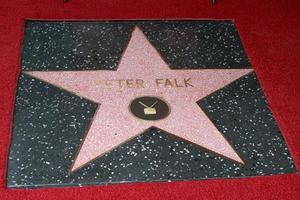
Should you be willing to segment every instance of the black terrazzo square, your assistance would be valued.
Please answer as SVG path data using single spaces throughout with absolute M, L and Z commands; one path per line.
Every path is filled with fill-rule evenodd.
M 71 170 L 97 112 L 102 108 L 100 104 L 75 92 L 48 81 L 32 76 L 31 71 L 56 72 L 116 71 L 124 55 L 133 32 L 138 28 L 144 35 L 172 71 L 191 70 L 197 71 L 222 70 L 247 70 L 252 68 L 244 49 L 234 23 L 228 20 L 222 21 L 204 20 L 200 21 L 95 21 L 91 22 L 61 21 L 54 22 L 42 21 L 27 21 L 26 24 L 21 64 L 22 72 L 19 79 L 15 107 L 13 129 L 13 139 L 9 155 L 7 183 L 9 187 L 17 188 L 24 187 L 52 187 L 93 185 L 113 183 L 156 181 L 191 180 L 217 178 L 242 178 L 254 176 L 295 173 L 296 167 L 280 130 L 270 109 L 254 70 L 246 74 L 194 102 L 201 109 L 244 163 L 237 162 L 221 154 L 183 138 L 176 136 L 162 128 L 154 126 L 114 147 L 109 151 L 94 158 L 78 169 Z M 154 111 L 150 109 L 148 115 L 159 115 L 160 109 Z M 125 127 L 124 134 L 133 131 L 133 127 Z M 186 87 L 195 85 L 185 80 Z M 177 99 L 185 98 L 179 93 Z M 202 87 L 209 87 L 208 83 Z M 139 125 L 141 119 L 136 120 Z M 194 124 L 201 124 L 195 120 Z M 112 140 L 107 138 L 108 143 Z M 169 112 L 172 113 L 172 106 Z

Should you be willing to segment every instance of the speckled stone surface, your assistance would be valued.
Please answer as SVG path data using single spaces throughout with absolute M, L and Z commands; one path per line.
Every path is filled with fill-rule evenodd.
M 246 163 L 239 164 L 159 129 L 153 128 L 127 142 L 75 172 L 70 173 L 70 169 L 95 113 L 98 105 L 52 85 L 22 73 L 19 80 L 15 109 L 12 146 L 9 158 L 8 187 L 26 187 L 65 186 L 99 184 L 144 181 L 161 181 L 254 176 L 293 173 L 296 169 L 283 137 L 271 112 L 268 107 L 267 102 L 254 71 L 203 99 L 199 100 L 198 104 Z M 127 44 L 134 26 L 138 25 L 162 56 L 164 60 L 174 68 L 183 69 L 230 69 L 251 68 L 234 25 L 231 21 L 206 21 L 162 22 L 158 21 L 102 22 L 41 22 L 31 21 L 27 22 L 22 60 L 22 68 L 24 72 L 28 70 L 39 70 L 43 71 L 60 70 L 116 69 L 120 58 Z
M 26 26 L 22 59 L 22 70 L 70 70 L 115 69 L 122 54 L 123 50 L 128 42 L 132 31 L 136 24 L 154 45 L 165 60 L 173 68 L 180 68 L 184 67 L 193 68 L 249 68 L 251 66 L 240 40 L 237 30 L 233 22 L 227 21 L 187 21 L 167 21 L 163 23 L 156 21 L 132 21 L 128 22 L 116 21 L 114 23 L 108 22 L 62 22 L 58 23 L 54 22 L 46 22 L 28 21 Z

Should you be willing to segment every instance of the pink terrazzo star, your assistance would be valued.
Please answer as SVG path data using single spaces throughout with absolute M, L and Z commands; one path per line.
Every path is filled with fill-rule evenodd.
M 217 90 L 252 71 L 251 69 L 212 69 L 190 70 L 171 70 L 161 57 L 157 51 L 150 43 L 140 29 L 136 27 L 133 32 L 128 45 L 120 61 L 117 71 L 104 70 L 84 71 L 58 71 L 48 72 L 36 71 L 26 72 L 27 74 L 62 88 L 100 104 L 76 158 L 70 171 L 76 170 L 102 155 L 142 133 L 150 127 L 154 126 L 223 156 L 241 163 L 244 163 L 231 146 L 206 115 L 197 104 L 196 102 Z M 166 118 L 154 121 L 139 119 L 132 114 L 129 109 L 130 102 L 135 99 L 142 96 L 154 96 L 163 99 L 170 106 L 170 113 Z M 188 80 L 186 85 L 184 79 Z

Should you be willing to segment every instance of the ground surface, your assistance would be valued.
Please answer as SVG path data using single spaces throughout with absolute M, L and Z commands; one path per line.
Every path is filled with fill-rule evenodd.
M 126 1 L 116 0 L 107 1 L 103 0 L 71 0 L 66 4 L 61 0 L 45 1 L 47 0 L 35 1 L 31 0 L 7 1 L 2 0 L 0 4 L 0 93 L 0 131 L 0 183 L 1 199 L 41 199 L 45 200 L 57 199 L 198 199 L 298 199 L 300 194 L 300 178 L 297 174 L 268 177 L 263 177 L 240 179 L 226 179 L 216 180 L 163 183 L 121 184 L 116 185 L 76 188 L 42 189 L 32 190 L 6 190 L 6 176 L 7 158 L 11 136 L 14 99 L 17 79 L 20 71 L 20 55 L 23 36 L 24 20 L 28 19 L 162 19 L 188 19 L 234 19 L 243 41 L 252 64 L 255 69 L 270 103 L 272 109 L 289 146 L 298 167 L 300 163 L 300 128 L 298 120 L 300 115 L 300 105 L 299 101 L 300 95 L 300 72 L 298 68 L 300 60 L 299 54 L 300 50 L 300 36 L 299 21 L 300 3 L 296 0 L 287 2 L 283 0 L 272 1 L 268 0 L 252 1 L 221 0 L 217 5 L 212 6 L 209 0 L 189 0 L 181 1 L 163 0 L 158 2 L 153 0 Z

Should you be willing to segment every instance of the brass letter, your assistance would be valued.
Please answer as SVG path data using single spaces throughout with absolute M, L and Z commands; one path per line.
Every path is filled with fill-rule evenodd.
M 105 83 L 106 88 L 110 89 L 112 85 L 112 81 L 110 80 L 104 80 L 104 85 Z
M 175 86 L 178 87 L 184 87 L 182 85 L 178 85 L 176 77 L 174 80 L 175 82 Z
M 162 85 L 162 82 L 160 82 L 164 79 L 155 79 L 155 81 L 158 88 L 161 83 Z
M 144 81 L 141 79 L 136 79 L 136 82 L 137 88 L 144 88 L 144 84 L 143 86 Z
M 165 82 L 165 87 L 169 86 L 173 87 L 173 86 L 172 82 L 168 79 L 166 79 Z
M 134 87 L 133 84 L 133 79 L 128 79 L 126 80 L 127 88 L 133 88 Z
M 188 82 L 192 79 L 191 78 L 185 79 L 184 77 L 184 81 L 185 87 L 191 86 L 189 87 L 195 87 L 193 85 Z
M 119 88 L 122 88 L 123 86 L 123 82 L 126 80 L 122 79 L 117 80 L 118 82 Z

